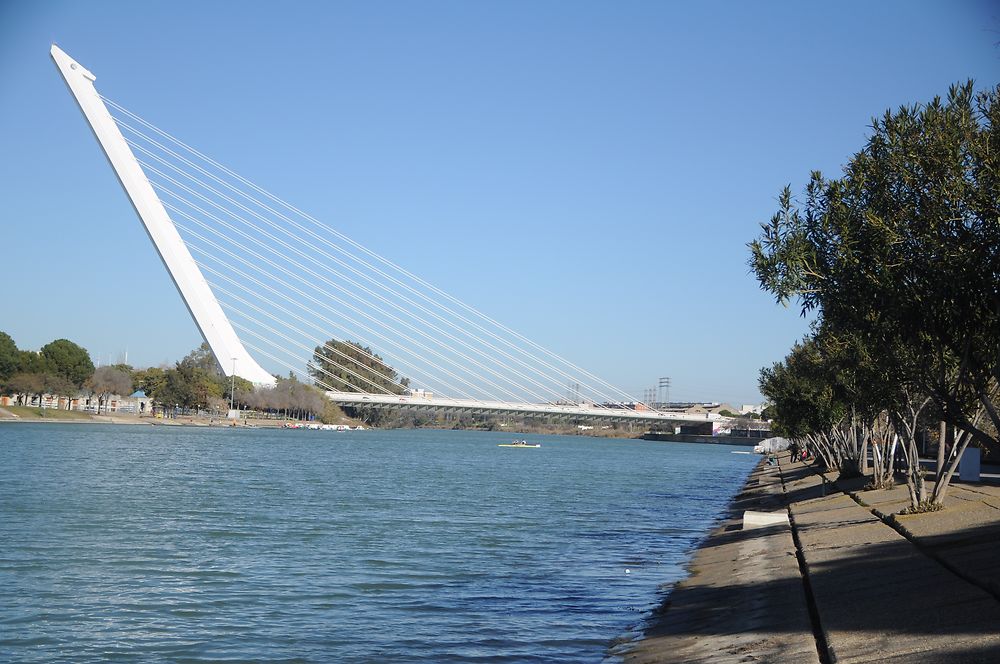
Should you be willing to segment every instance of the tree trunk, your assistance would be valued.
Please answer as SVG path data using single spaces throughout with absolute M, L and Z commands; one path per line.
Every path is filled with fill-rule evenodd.
M 859 463 L 859 473 L 863 476 L 867 474 L 869 469 L 868 458 L 868 452 L 870 441 L 866 436 L 862 441 L 860 446 Z
M 917 440 L 920 414 L 930 402 L 930 398 L 924 397 L 919 401 L 908 391 L 904 391 L 906 398 L 906 409 L 892 411 L 888 413 L 892 426 L 896 434 L 902 437 L 902 448 L 906 462 L 906 478 L 911 508 L 916 511 L 922 502 L 926 500 L 926 489 L 923 472 L 920 466 L 920 450 Z M 926 432 L 924 432 L 924 447 L 926 450 Z
M 944 421 L 940 421 L 939 426 L 939 438 L 937 454 L 937 460 L 935 474 L 935 482 L 939 481 L 942 475 L 945 463 L 948 432 L 948 424 Z
M 897 450 L 900 443 L 900 440 L 898 434 L 894 432 L 893 435 L 892 442 L 889 447 L 888 456 L 888 476 L 894 478 L 896 471 L 895 463 Z
M 961 460 L 961 457 L 973 437 L 969 432 L 962 431 L 957 437 L 953 446 L 956 453 L 949 461 L 947 468 L 942 472 L 939 471 L 935 484 L 932 496 L 932 502 L 938 505 L 942 505 L 950 485 L 950 481 Z
M 862 475 L 866 475 L 869 469 L 868 460 L 868 452 L 870 437 L 867 431 L 868 427 L 861 424 L 855 424 L 855 432 L 856 442 L 860 436 L 860 444 L 856 444 L 859 454 L 859 471 Z
M 906 476 L 907 486 L 911 508 L 916 509 L 919 504 L 918 494 L 913 475 L 908 472 Z
M 931 499 L 934 504 L 942 505 L 952 477 L 960 462 L 962 455 L 972 440 L 976 437 L 972 432 L 963 430 L 959 432 L 956 428 L 949 430 L 949 435 L 958 437 L 953 439 L 952 449 L 953 453 L 946 469 L 940 466 L 937 475 Z M 973 418 L 971 423 L 973 427 L 977 427 L 985 409 L 980 407 Z M 944 455 L 939 451 L 939 459 Z

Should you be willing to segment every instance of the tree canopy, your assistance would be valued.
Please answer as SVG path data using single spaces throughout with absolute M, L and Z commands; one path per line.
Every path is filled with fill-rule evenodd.
M 14 341 L 7 333 L 0 331 L 0 383 L 11 377 L 19 368 L 18 350 Z
M 997 384 L 1000 379 L 1000 118 L 1000 86 L 976 94 L 972 81 L 951 87 L 946 99 L 899 108 L 873 120 L 871 134 L 863 149 L 853 156 L 840 178 L 829 179 L 814 171 L 800 204 L 787 186 L 779 195 L 779 209 L 751 245 L 751 266 L 762 286 L 782 302 L 798 299 L 803 313 L 816 312 L 819 321 L 813 350 L 808 342 L 793 350 L 785 362 L 762 373 L 761 388 L 773 398 L 788 397 L 794 382 L 806 380 L 795 369 L 808 354 L 818 352 L 826 375 L 802 387 L 829 391 L 830 404 L 866 409 L 866 420 L 882 412 L 899 414 L 928 397 L 944 419 L 987 447 L 998 448 Z M 792 432 L 801 432 L 806 424 L 793 399 L 775 404 L 782 425 Z M 826 409 L 825 393 L 816 395 L 814 418 Z
M 86 379 L 92 375 L 95 369 L 88 352 L 80 346 L 66 339 L 58 339 L 42 347 L 38 353 L 50 364 L 53 373 L 64 377 L 77 387 L 81 386 Z
M 134 389 L 143 391 L 146 395 L 151 397 L 158 393 L 166 381 L 165 373 L 165 369 L 158 367 L 150 367 L 131 371 Z
M 404 394 L 410 381 L 406 378 L 399 378 L 399 373 L 370 348 L 353 341 L 343 341 L 332 339 L 315 348 L 309 368 L 309 372 L 317 384 L 327 389 L 349 392 L 367 392 L 397 394 Z
M 40 352 L 18 349 L 13 339 L 5 333 L 0 332 L 0 393 L 36 396 L 41 400 L 42 395 L 72 396 L 79 390 L 81 385 L 93 372 L 93 366 L 87 353 L 82 347 L 66 339 L 59 339 L 43 346 Z
M 203 342 L 199 347 L 193 350 L 181 360 L 179 364 L 189 367 L 194 367 L 202 370 L 209 374 L 221 376 L 225 375 L 214 354 L 210 346 L 207 342 Z
M 131 393 L 133 384 L 132 378 L 129 371 L 125 368 L 116 366 L 106 366 L 96 369 L 91 377 L 87 379 L 85 386 L 98 396 L 98 413 L 102 406 L 107 404 L 109 398 L 112 394 L 127 395 Z

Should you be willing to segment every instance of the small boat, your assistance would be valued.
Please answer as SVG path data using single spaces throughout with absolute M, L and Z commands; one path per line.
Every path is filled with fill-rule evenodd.
M 525 440 L 515 440 L 510 443 L 498 444 L 499 447 L 524 448 L 539 448 L 542 446 L 538 443 L 534 444 L 530 444 Z

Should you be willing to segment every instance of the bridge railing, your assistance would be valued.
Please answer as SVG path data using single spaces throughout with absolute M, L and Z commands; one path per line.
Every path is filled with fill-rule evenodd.
M 611 408 L 594 405 L 573 405 L 545 403 L 518 403 L 404 395 L 380 395 L 355 392 L 344 392 L 328 391 L 326 396 L 339 405 L 364 406 L 397 409 L 455 410 L 468 412 L 574 416 L 591 419 L 608 419 L 677 422 L 704 422 L 725 420 L 723 416 L 713 413 L 698 413 L 694 414 L 647 410 L 633 410 L 625 408 Z

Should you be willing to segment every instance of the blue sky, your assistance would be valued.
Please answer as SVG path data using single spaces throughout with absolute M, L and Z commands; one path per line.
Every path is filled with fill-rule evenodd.
M 813 168 L 834 175 L 864 141 L 870 118 L 888 108 L 944 94 L 951 83 L 973 77 L 981 87 L 997 84 L 1000 68 L 1000 4 L 993 2 L 469 2 L 209 3 L 199 2 L 0 2 L 0 220 L 4 281 L 0 326 L 24 349 L 66 336 L 105 360 L 127 356 L 138 367 L 175 361 L 200 342 L 199 335 L 47 53 L 53 41 L 96 74 L 98 90 L 385 256 L 638 397 L 661 376 L 672 377 L 671 398 L 755 403 L 757 369 L 781 358 L 808 327 L 795 309 L 776 306 L 748 274 L 746 244 L 774 210 L 776 195 L 787 182 L 799 191 Z

